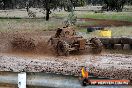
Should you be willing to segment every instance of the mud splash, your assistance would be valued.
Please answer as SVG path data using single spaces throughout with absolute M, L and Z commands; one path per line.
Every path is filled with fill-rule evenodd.
M 37 54 L 50 55 L 54 55 L 55 53 L 52 48 L 53 47 L 49 46 L 47 42 L 50 37 L 50 36 L 41 35 L 35 34 L 34 36 L 30 36 L 33 34 L 27 33 L 20 33 L 14 32 L 16 33 L 1 33 L 0 36 L 1 36 L 0 39 L 1 43 L 0 41 L 0 52 L 3 53 L 21 53 L 25 54 L 23 53 L 27 54 L 25 53 L 30 54 Z
M 33 54 L 44 55 L 53 56 L 57 56 L 57 54 L 54 48 L 49 43 L 48 45 L 48 41 L 50 38 L 54 33 L 51 33 L 51 31 L 47 37 L 46 33 L 47 35 L 47 30 L 44 34 L 39 32 L 37 33 L 33 32 L 29 33 L 25 32 L 27 33 L 19 32 L 9 33 L 5 33 L 1 35 L 0 36 L 3 36 L 0 39 L 3 42 L 0 42 L 1 46 L 0 44 L 0 50 L 1 48 L 0 52 L 3 53 L 17 53 L 15 54 L 19 53 L 18 54 L 20 53 L 25 55 L 26 54 L 31 54 L 35 55 Z M 79 51 L 70 52 L 70 53 L 72 56 L 77 55 L 94 54 L 91 51 L 93 50 L 89 48 L 90 49 L 80 51 L 78 52 Z

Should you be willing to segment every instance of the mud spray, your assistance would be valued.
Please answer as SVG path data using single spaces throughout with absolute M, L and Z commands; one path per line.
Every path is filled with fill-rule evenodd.
M 38 35 L 31 36 L 30 34 L 20 33 L 1 33 L 0 36 L 0 52 L 5 53 L 14 53 L 29 54 L 36 54 L 51 55 L 55 55 L 54 49 L 47 43 L 48 39 L 49 37 L 50 39 L 50 36 L 46 37 L 48 36 L 36 36 Z

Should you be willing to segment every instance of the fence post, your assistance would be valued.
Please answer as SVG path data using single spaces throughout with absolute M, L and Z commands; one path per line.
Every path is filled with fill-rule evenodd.
M 22 73 L 18 73 L 18 88 L 26 88 L 26 72 L 20 72 Z

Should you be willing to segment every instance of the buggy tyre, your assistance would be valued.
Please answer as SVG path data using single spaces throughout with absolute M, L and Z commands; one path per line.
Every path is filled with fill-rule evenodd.
M 69 45 L 65 42 L 59 41 L 57 44 L 56 48 L 57 52 L 57 54 L 60 56 L 64 56 L 62 55 L 68 56 L 69 54 Z
M 89 41 L 92 43 L 92 51 L 94 54 L 98 54 L 102 52 L 103 46 L 102 42 L 98 39 L 97 38 L 93 38 Z
M 89 79 L 85 78 L 83 78 L 81 84 L 82 86 L 86 86 L 91 84 L 90 83 Z

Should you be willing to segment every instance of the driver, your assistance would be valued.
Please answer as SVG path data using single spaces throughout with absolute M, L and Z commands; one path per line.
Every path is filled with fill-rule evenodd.
M 56 33 L 55 36 L 56 38 L 60 37 L 62 30 L 61 28 L 58 28 Z

